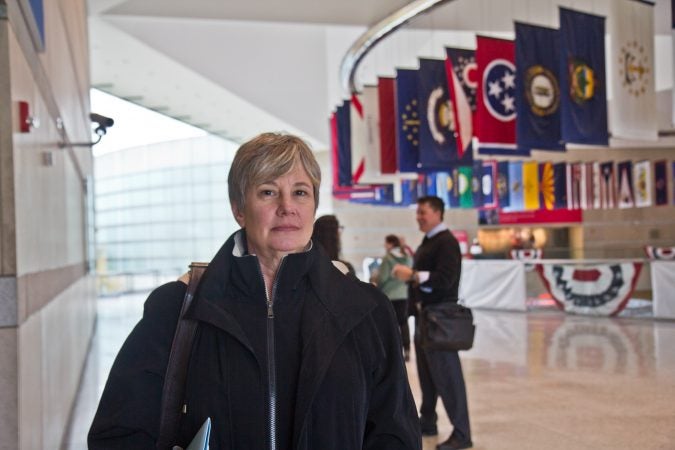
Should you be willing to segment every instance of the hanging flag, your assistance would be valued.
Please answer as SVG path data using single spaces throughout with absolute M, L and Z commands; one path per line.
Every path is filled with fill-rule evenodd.
M 361 178 L 362 182 L 377 182 L 377 178 L 381 176 L 380 151 L 380 132 L 379 115 L 378 86 L 366 85 L 363 89 L 362 97 L 363 117 L 365 128 L 365 144 L 363 157 L 364 165 Z M 355 182 L 360 182 L 356 178 Z
M 599 191 L 600 199 L 600 208 L 605 209 L 612 209 L 616 207 L 616 179 L 614 169 L 614 163 L 610 160 L 609 162 L 600 163 L 600 187 Z
M 342 105 L 338 107 L 336 112 L 338 131 L 338 161 L 339 167 L 338 174 L 339 186 L 352 186 L 351 157 L 350 110 L 350 103 L 347 99 Z
M 451 208 L 456 208 L 460 207 L 459 184 L 459 171 L 456 165 L 449 173 L 447 180 L 447 188 L 449 204 Z
M 510 206 L 509 195 L 509 161 L 499 161 L 497 165 L 497 180 L 496 185 L 497 191 L 498 203 L 501 208 L 507 208 Z
M 483 208 L 488 209 L 496 208 L 498 205 L 498 200 L 496 190 L 497 168 L 497 162 L 493 160 L 491 161 L 482 161 L 482 173 L 481 184 L 483 204 Z
M 479 160 L 474 160 L 472 170 L 471 185 L 472 197 L 472 201 L 475 208 L 481 209 L 483 206 L 483 195 L 481 182 L 482 178 L 483 170 L 483 161 Z
M 508 208 L 509 213 L 510 212 L 524 211 L 523 175 L 523 165 L 522 161 L 509 161 L 509 172 L 508 176 L 509 180 L 509 198 L 510 204 Z
M 352 183 L 357 185 L 365 170 L 365 157 L 368 144 L 368 133 L 363 104 L 363 94 L 353 93 L 350 102 L 351 163 Z
M 419 160 L 419 135 L 420 121 L 417 88 L 417 70 L 411 69 L 397 69 L 397 73 L 395 85 L 396 101 L 396 122 L 398 169 L 401 172 L 417 172 Z
M 545 162 L 539 165 L 539 183 L 540 201 L 541 209 L 549 210 L 553 210 L 555 205 L 555 191 L 554 168 L 552 162 Z
M 593 209 L 601 209 L 600 190 L 601 174 L 599 161 L 591 163 L 592 169 L 592 190 L 591 188 L 592 195 L 592 199 Z
M 607 112 L 605 69 L 605 30 L 605 18 L 560 7 L 560 33 L 561 46 L 560 63 L 561 105 L 561 135 L 565 142 L 596 145 L 608 145 Z
M 429 172 L 424 174 L 425 179 L 426 191 L 426 195 L 431 196 L 437 196 L 436 183 L 436 173 L 434 172 Z
M 458 156 L 462 157 L 464 152 L 472 152 L 472 138 L 474 134 L 474 128 L 476 109 L 476 93 L 478 85 L 478 77 L 475 51 L 471 50 L 454 48 L 446 48 L 446 70 L 455 121 Z
M 455 121 L 452 107 L 449 96 L 448 85 L 444 60 L 428 59 L 420 59 L 418 75 L 418 92 L 421 103 L 420 108 L 420 139 L 419 168 L 423 170 L 449 170 L 452 164 L 460 161 L 457 151 L 457 142 L 455 136 Z M 472 154 L 468 152 L 461 157 L 463 162 L 471 163 Z
M 446 208 L 450 208 L 450 202 L 447 188 L 449 175 L 447 172 L 435 172 L 436 192 L 436 196 L 442 199 L 446 207 Z
M 569 164 L 570 175 L 568 185 L 568 209 L 581 209 L 582 205 L 582 197 L 583 163 L 577 162 Z
M 379 152 L 380 156 L 380 166 L 382 174 L 394 174 L 397 170 L 396 126 L 395 101 L 395 78 L 378 77 L 378 98 L 379 120 L 380 148 Z
M 636 162 L 634 165 L 634 176 L 633 178 L 634 182 L 635 204 L 636 207 L 647 207 L 652 205 L 652 188 L 653 190 L 651 171 L 651 162 L 646 160 L 644 161 Z
M 618 208 L 622 209 L 635 207 L 634 201 L 633 178 L 632 162 L 630 161 L 619 162 L 617 166 L 618 176 Z
M 612 102 L 614 106 L 609 117 L 612 136 L 620 138 L 646 140 L 658 140 L 658 123 L 656 101 L 654 59 L 654 5 L 646 2 L 631 0 L 613 0 L 610 21 L 611 50 L 610 67 L 612 71 Z
M 460 208 L 473 208 L 472 185 L 472 166 L 458 166 L 458 180 L 459 198 Z
M 568 209 L 567 186 L 567 179 L 568 165 L 564 162 L 560 162 L 553 165 L 554 203 L 554 209 Z
M 523 185 L 523 190 L 524 206 L 525 210 L 537 210 L 540 208 L 539 193 L 538 163 L 534 161 L 528 161 L 522 163 Z
M 665 160 L 660 161 L 654 161 L 654 191 L 655 205 L 659 206 L 668 204 L 667 175 L 667 165 Z
M 600 172 L 598 163 L 591 162 L 587 162 L 581 164 L 581 178 L 580 191 L 581 209 L 588 210 L 599 208 L 600 197 L 599 194 L 599 180 Z
M 339 152 L 338 135 L 337 116 L 337 112 L 335 111 L 331 113 L 329 123 L 330 128 L 331 156 L 331 166 L 332 184 L 333 190 L 339 186 Z
M 558 73 L 560 64 L 559 49 L 559 30 L 515 22 L 516 33 L 515 52 L 516 71 L 518 75 L 516 79 L 516 109 L 518 113 L 516 119 L 516 139 L 518 148 L 548 150 L 564 150 L 564 143 L 561 138 L 560 129 L 560 89 Z
M 417 186 L 418 180 L 414 179 L 401 179 L 402 201 L 402 205 L 406 206 L 409 205 L 413 205 L 417 203 L 418 195 L 418 188 Z
M 477 36 L 476 60 L 479 77 L 477 99 L 476 126 L 477 130 L 476 135 L 479 141 L 479 154 L 523 154 L 528 155 L 529 151 L 522 152 L 516 147 L 515 132 L 516 106 L 516 86 L 515 49 L 513 41 L 482 36 Z

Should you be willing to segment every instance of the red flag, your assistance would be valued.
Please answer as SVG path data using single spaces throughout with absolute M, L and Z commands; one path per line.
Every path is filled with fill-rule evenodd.
M 476 60 L 479 76 L 479 82 L 477 100 L 477 130 L 476 134 L 480 143 L 480 153 L 516 154 L 517 150 L 515 135 L 516 102 L 515 67 L 515 46 L 513 41 L 482 36 L 477 36 Z
M 396 173 L 397 169 L 396 134 L 396 127 L 395 123 L 396 119 L 395 110 L 395 79 L 380 77 L 378 84 L 378 94 L 380 121 L 380 148 L 381 170 L 381 174 L 391 174 Z
M 338 167 L 338 157 L 339 149 L 338 140 L 337 119 L 336 114 L 334 111 L 330 116 L 331 144 L 332 178 L 333 176 L 333 188 L 337 188 L 339 186 Z

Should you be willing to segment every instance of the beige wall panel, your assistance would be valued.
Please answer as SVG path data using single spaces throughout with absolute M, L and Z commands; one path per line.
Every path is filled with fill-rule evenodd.
M 80 371 L 84 363 L 93 329 L 95 314 L 95 284 L 92 277 L 84 277 L 64 291 L 45 307 L 28 319 L 19 329 L 19 354 L 28 356 L 20 359 L 19 374 L 19 398 L 22 406 L 19 426 L 22 445 L 22 449 L 49 448 L 54 443 L 56 449 L 62 441 L 71 408 L 79 387 Z
M 18 419 L 17 384 L 17 333 L 16 328 L 0 328 L 0 406 L 0 450 L 13 450 L 17 448 L 18 437 L 17 428 Z

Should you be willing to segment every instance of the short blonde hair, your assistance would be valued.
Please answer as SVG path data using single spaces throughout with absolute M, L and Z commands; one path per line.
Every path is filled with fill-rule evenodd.
M 246 193 L 250 188 L 275 179 L 291 171 L 297 162 L 301 163 L 308 175 L 312 184 L 315 203 L 315 212 L 319 202 L 319 189 L 321 181 L 321 171 L 312 151 L 306 142 L 296 136 L 288 134 L 263 133 L 241 145 L 237 151 L 228 174 L 228 186 L 230 203 L 240 211 L 244 210 Z

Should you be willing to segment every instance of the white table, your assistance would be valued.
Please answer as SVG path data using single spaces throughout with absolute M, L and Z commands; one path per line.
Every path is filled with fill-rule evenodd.
M 514 260 L 479 260 L 463 259 L 462 264 L 462 271 L 459 290 L 460 302 L 469 307 L 525 311 L 526 307 L 525 272 L 523 261 Z

